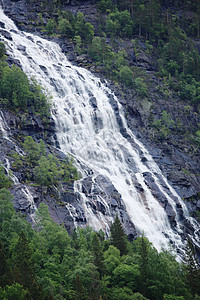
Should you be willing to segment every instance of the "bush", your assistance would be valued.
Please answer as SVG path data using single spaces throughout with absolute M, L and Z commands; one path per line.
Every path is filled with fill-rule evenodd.
M 36 165 L 41 156 L 45 155 L 45 146 L 43 141 L 41 140 L 39 144 L 35 142 L 31 136 L 27 136 L 24 141 L 23 146 L 25 150 L 27 157 L 28 162 L 32 165 Z
M 90 43 L 91 42 L 94 35 L 94 28 L 92 24 L 91 23 L 87 23 L 85 22 L 85 18 L 83 14 L 84 13 L 78 12 L 77 17 L 77 18 L 75 26 L 76 31 L 76 35 L 79 35 L 82 39 L 83 40 Z
M 120 81 L 126 85 L 127 86 L 132 86 L 133 84 L 133 73 L 129 67 L 127 66 L 123 66 L 120 70 L 119 74 L 120 78 Z
M 20 68 L 14 65 L 10 69 L 7 65 L 3 70 L 3 72 L 0 83 L 0 97 L 1 97 L 8 100 L 9 104 L 10 107 L 15 109 L 20 108 L 23 110 L 27 109 L 28 100 L 30 95 L 29 82 L 28 78 L 27 77 Z
M 122 11 L 117 11 L 110 14 L 109 15 L 106 20 L 106 30 L 107 34 L 111 36 L 114 35 L 119 35 L 123 37 L 131 37 L 133 33 L 133 29 L 134 25 L 129 12 L 126 10 Z
M 5 44 L 1 42 L 0 43 L 0 60 L 5 54 Z
M 138 95 L 143 96 L 147 96 L 147 88 L 146 84 L 142 78 L 136 78 L 134 81 L 134 85 L 135 89 L 138 94 Z
M 57 158 L 50 154 L 47 157 L 43 156 L 39 159 L 38 164 L 34 169 L 34 173 L 35 181 L 42 186 L 49 186 L 53 184 L 56 184 L 61 177 L 63 172 L 60 170 L 59 166 L 59 162 Z
M 98 9 L 102 12 L 104 13 L 105 11 L 111 9 L 112 11 L 113 7 L 113 4 L 111 0 L 100 0 L 98 4 L 96 5 L 98 5 Z
M 51 20 L 48 20 L 46 27 L 46 29 L 49 34 L 53 34 L 55 32 L 56 28 L 56 24 L 54 19 L 49 19 Z
M 10 188 L 12 185 L 12 183 L 10 179 L 5 175 L 4 169 L 1 165 L 0 167 L 0 189 L 5 188 Z
M 120 26 L 117 20 L 112 20 L 109 16 L 106 21 L 106 33 L 110 36 L 117 36 L 119 34 L 120 30 Z
M 59 28 L 61 35 L 65 36 L 69 38 L 70 38 L 74 37 L 75 33 L 74 28 L 73 30 L 72 26 L 67 19 L 60 19 L 59 24 Z
M 49 105 L 47 97 L 44 93 L 42 87 L 33 80 L 29 82 L 27 75 L 18 67 L 14 65 L 10 68 L 7 63 L 1 60 L 0 68 L 1 72 L 0 87 L 0 101 L 3 106 L 11 109 L 15 111 L 19 109 L 23 111 L 27 111 L 29 107 L 33 113 L 38 113 L 46 118 L 49 114 Z
M 92 59 L 96 61 L 102 61 L 103 57 L 102 41 L 101 37 L 97 36 L 92 39 L 92 43 L 89 49 L 89 54 Z
M 196 89 L 195 85 L 189 84 L 184 85 L 186 84 L 182 85 L 182 90 L 180 95 L 181 99 L 190 100 L 188 101 L 193 101 L 196 95 Z
M 40 143 L 35 142 L 31 136 L 27 136 L 23 144 L 24 149 L 26 153 L 25 161 L 28 162 L 33 169 L 33 177 L 36 182 L 42 186 L 49 186 L 53 184 L 57 185 L 59 181 L 71 183 L 76 180 L 80 179 L 80 175 L 77 170 L 77 169 L 74 165 L 74 161 L 71 156 L 67 156 L 64 160 L 60 161 L 55 155 L 51 154 L 46 155 L 46 151 L 44 142 L 41 139 Z M 16 162 L 13 163 L 16 164 Z M 21 161 L 20 164 L 21 167 Z

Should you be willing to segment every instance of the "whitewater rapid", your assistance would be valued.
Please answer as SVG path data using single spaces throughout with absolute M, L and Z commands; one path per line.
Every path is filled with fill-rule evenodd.
M 5 23 L 5 30 L 10 33 L 12 40 L 7 39 L 2 35 L 2 39 L 6 44 L 7 52 L 12 57 L 19 60 L 24 72 L 31 78 L 35 78 L 51 97 L 52 107 L 52 113 L 56 126 L 56 139 L 61 150 L 65 153 L 70 153 L 75 157 L 77 165 L 84 178 L 75 184 L 75 191 L 79 194 L 88 224 L 97 230 L 101 228 L 108 229 L 112 218 L 109 214 L 109 208 L 105 202 L 108 212 L 106 216 L 99 212 L 95 214 L 87 204 L 88 199 L 82 191 L 82 181 L 87 175 L 82 166 L 86 165 L 92 172 L 93 181 L 100 174 L 108 178 L 122 197 L 126 210 L 138 233 L 144 233 L 157 249 L 168 248 L 170 243 L 176 248 L 183 249 L 185 244 L 182 238 L 183 229 L 177 210 L 177 203 L 183 212 L 184 218 L 187 218 L 194 228 L 194 237 L 198 230 L 197 225 L 189 215 L 185 205 L 174 189 L 170 186 L 157 165 L 142 143 L 138 141 L 132 132 L 128 129 L 122 108 L 115 96 L 105 83 L 85 69 L 72 65 L 67 59 L 57 44 L 32 34 L 19 31 L 13 22 L 0 10 L 0 20 Z M 154 196 L 145 179 L 145 174 L 149 174 L 159 190 L 175 214 L 173 228 L 171 225 L 163 205 Z M 66 204 L 73 218 L 75 209 L 72 204 Z M 119 131 L 122 126 L 128 138 Z M 136 184 L 141 186 L 142 192 L 135 187 Z M 145 163 L 141 159 L 141 153 L 145 158 Z M 105 201 L 99 196 L 100 201 Z

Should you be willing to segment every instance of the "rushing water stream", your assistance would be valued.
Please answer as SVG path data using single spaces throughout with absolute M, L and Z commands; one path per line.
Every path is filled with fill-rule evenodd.
M 99 174 L 109 179 L 122 197 L 128 214 L 139 233 L 144 233 L 157 249 L 167 248 L 170 241 L 176 248 L 183 249 L 182 228 L 179 215 L 176 211 L 177 205 L 194 228 L 194 237 L 198 240 L 197 233 L 198 229 L 194 220 L 189 217 L 186 207 L 180 198 L 162 175 L 160 170 L 148 152 L 127 127 L 122 108 L 115 97 L 106 85 L 85 69 L 74 66 L 68 61 L 58 45 L 34 35 L 19 31 L 11 20 L 0 9 L 0 20 L 5 23 L 5 30 L 10 32 L 12 40 L 1 37 L 7 44 L 7 51 L 11 57 L 18 59 L 29 78 L 34 77 L 48 92 L 52 97 L 52 115 L 56 124 L 56 138 L 61 149 L 65 154 L 70 153 L 77 159 L 77 166 L 82 173 L 83 178 L 87 175 L 81 166 L 86 165 L 90 169 L 94 181 Z M 96 229 L 107 228 L 111 219 L 109 215 L 105 216 L 100 212 L 94 214 L 92 210 L 87 204 L 87 197 L 82 192 L 82 180 L 75 184 L 75 191 L 79 194 L 88 224 Z M 172 228 L 167 215 L 163 206 L 153 195 L 145 179 L 149 175 L 159 191 L 165 199 L 176 217 Z M 68 204 L 67 207 L 73 217 L 73 204 Z M 134 186 L 140 184 L 142 193 Z M 144 163 L 141 159 L 141 153 L 146 158 Z M 126 134 L 121 134 L 121 127 Z

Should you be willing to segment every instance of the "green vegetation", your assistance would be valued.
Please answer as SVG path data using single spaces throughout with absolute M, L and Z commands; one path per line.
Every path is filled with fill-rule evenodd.
M 102 231 L 96 232 L 89 228 L 83 229 L 77 228 L 70 237 L 64 227 L 53 222 L 45 205 L 41 204 L 37 212 L 35 229 L 15 212 L 12 202 L 13 198 L 8 189 L 13 185 L 6 175 L 3 167 L 0 167 L 0 299 L 46 299 L 74 299 L 138 300 L 142 299 L 161 300 L 200 300 L 200 271 L 193 245 L 188 241 L 185 264 L 179 264 L 169 252 L 165 251 L 159 253 L 144 236 L 138 238 L 131 243 L 127 240 L 118 216 L 110 226 L 111 236 L 106 241 Z M 38 4 L 43 10 L 47 9 L 50 17 L 45 24 L 43 13 L 38 13 L 37 25 L 46 34 L 59 36 L 74 42 L 76 54 L 87 54 L 95 66 L 106 76 L 128 88 L 136 90 L 139 100 L 146 97 L 149 102 L 149 85 L 143 73 L 137 71 L 123 47 L 127 41 L 127 49 L 133 51 L 136 64 L 139 60 L 140 42 L 144 45 L 143 53 L 148 55 L 152 51 L 158 62 L 157 76 L 162 80 L 159 92 L 163 87 L 163 94 L 171 89 L 177 98 L 185 103 L 184 113 L 188 116 L 193 109 L 198 115 L 200 111 L 200 54 L 191 38 L 199 37 L 200 1 L 169 1 L 176 7 L 182 7 L 182 16 L 175 15 L 169 8 L 163 9 L 161 5 L 166 5 L 166 1 L 150 0 L 101 0 L 97 1 L 98 11 L 104 15 L 99 17 L 99 27 L 95 28 L 80 11 L 74 15 L 69 11 L 61 11 L 60 8 L 65 1 L 58 0 L 50 1 L 43 0 Z M 12 156 L 13 162 L 12 167 L 17 170 L 23 167 L 25 171 L 25 180 L 43 186 L 58 185 L 63 182 L 71 183 L 81 177 L 74 165 L 72 156 L 62 160 L 49 152 L 41 140 L 38 144 L 29 136 L 24 139 L 23 146 L 26 156 L 21 156 L 15 152 Z M 29 81 L 26 75 L 16 66 L 9 67 L 5 60 L 5 45 L 0 42 L 0 105 L 15 112 L 36 113 L 45 118 L 49 113 L 49 103 L 41 87 L 35 81 Z M 167 139 L 178 126 L 167 111 L 163 109 L 158 120 L 154 120 L 151 124 L 162 140 Z M 200 131 L 197 127 L 191 137 L 197 148 L 200 147 Z M 184 18 L 188 10 L 193 13 L 191 18 Z M 200 220 L 199 210 L 193 213 Z M 29 2 L 39 2 L 36 0 L 29 0 Z
M 76 180 L 80 179 L 80 175 L 74 165 L 73 157 L 67 155 L 65 159 L 59 160 L 55 155 L 51 154 L 46 155 L 47 153 L 44 142 L 41 139 L 39 143 L 35 142 L 31 136 L 27 136 L 23 143 L 23 147 L 26 153 L 26 156 L 19 156 L 16 152 L 11 155 L 13 159 L 13 167 L 17 169 L 21 168 L 24 164 L 26 167 L 24 171 L 24 175 L 26 175 L 27 181 L 32 181 L 42 186 L 48 186 L 57 185 L 63 182 L 72 183 Z
M 36 214 L 34 230 L 30 224 L 16 214 L 12 204 L 12 197 L 8 191 L 3 188 L 0 191 L 0 258 L 1 262 L 0 273 L 0 299 L 39 299 L 106 299 L 143 300 L 147 299 L 156 300 L 164 299 L 177 300 L 189 300 L 198 299 L 199 289 L 200 270 L 195 266 L 195 253 L 192 244 L 188 243 L 186 265 L 179 264 L 171 254 L 166 251 L 159 253 L 152 246 L 145 237 L 138 238 L 131 243 L 127 241 L 117 215 L 112 227 L 111 239 L 105 240 L 102 230 L 96 233 L 90 228 L 83 229 L 77 228 L 70 237 L 64 227 L 57 224 L 50 218 L 47 206 L 42 203 Z M 120 228 L 121 236 L 126 243 L 126 252 L 122 252 L 113 245 Z
M 42 31 L 45 33 L 52 35 L 59 34 L 64 38 L 69 38 L 74 39 L 77 35 L 81 38 L 83 46 L 84 45 L 90 43 L 94 35 L 94 28 L 91 23 L 86 22 L 84 14 L 80 12 L 77 13 L 77 15 L 73 15 L 70 11 L 62 11 L 64 12 L 59 12 L 58 17 L 56 18 L 49 19 L 46 25 L 47 26 L 42 26 Z
M 135 41 L 136 35 L 145 43 L 147 53 L 153 50 L 159 63 L 159 74 L 161 77 L 171 75 L 177 79 L 176 83 L 172 84 L 173 88 L 184 100 L 196 105 L 196 109 L 199 110 L 199 101 L 200 57 L 197 49 L 191 39 L 191 37 L 200 37 L 200 6 L 199 1 L 170 1 L 170 5 L 174 5 L 174 8 L 181 10 L 181 14 L 176 14 L 168 8 L 164 7 L 168 4 L 161 0 L 136 0 L 132 1 L 128 0 L 101 0 L 97 1 L 96 6 L 100 14 L 97 21 L 99 27 L 95 30 L 92 24 L 86 21 L 87 16 L 80 12 L 74 14 L 69 10 L 60 11 L 64 1 L 53 1 L 50 6 L 46 0 L 40 2 L 41 10 L 53 11 L 52 18 L 47 21 L 47 26 L 43 25 L 43 16 L 38 13 L 38 21 L 43 31 L 49 34 L 59 34 L 65 38 L 70 38 L 76 43 L 76 49 L 78 54 L 87 53 L 97 66 L 101 66 L 103 73 L 107 76 L 131 88 L 135 88 L 143 82 L 145 86 L 144 78 L 135 78 L 136 81 L 134 86 L 131 74 L 134 70 L 125 54 L 123 54 L 123 62 L 115 64 L 122 52 L 113 44 L 121 38 Z M 148 95 L 147 86 L 138 94 L 142 97 Z M 135 54 L 137 56 L 137 50 L 134 46 Z M 35 2 L 35 0 L 30 0 L 30 2 Z M 188 75 L 191 77 L 189 80 Z
M 1 107 L 6 108 L 16 112 L 18 110 L 25 112 L 37 113 L 44 117 L 49 117 L 49 110 L 50 106 L 47 97 L 44 92 L 40 85 L 39 85 L 33 80 L 29 81 L 25 73 L 18 67 L 14 65 L 10 68 L 5 60 L 5 45 L 2 43 L 0 43 L 0 103 Z
M 138 54 L 141 50 L 136 36 L 146 45 L 145 53 L 149 55 L 152 51 L 158 62 L 158 71 L 157 75 L 163 78 L 163 92 L 167 97 L 170 88 L 181 100 L 194 107 L 195 111 L 199 114 L 200 106 L 199 102 L 200 96 L 200 55 L 191 37 L 199 37 L 199 22 L 200 6 L 198 1 L 172 1 L 170 2 L 176 9 L 180 7 L 182 14 L 175 14 L 168 8 L 163 9 L 164 2 L 160 0 L 123 1 L 119 0 L 100 0 L 95 4 L 99 12 L 97 23 L 98 28 L 94 28 L 92 24 L 86 21 L 88 17 L 79 12 L 74 14 L 69 10 L 61 11 L 62 1 L 57 1 L 54 3 L 54 12 L 51 19 L 48 20 L 46 27 L 40 22 L 44 32 L 48 34 L 58 34 L 65 38 L 71 39 L 75 44 L 75 50 L 78 55 L 83 54 L 87 54 L 99 71 L 116 82 L 135 90 L 140 98 L 149 97 L 149 85 L 145 76 L 136 72 L 127 54 L 130 48 L 131 40 L 136 62 Z M 51 11 L 53 7 L 49 8 L 46 1 L 41 1 L 41 6 Z M 129 41 L 129 46 L 125 46 L 127 51 L 122 50 L 123 43 Z M 186 17 L 189 10 L 190 18 Z M 169 135 L 164 132 L 163 137 Z M 59 8 L 58 12 L 55 8 Z M 41 20 L 41 16 L 37 17 Z
M 106 32 L 108 35 L 109 36 L 118 36 L 126 38 L 127 37 L 128 38 L 132 37 L 134 24 L 130 14 L 127 10 L 121 11 L 116 10 L 115 12 L 110 13 L 106 19 Z
M 161 118 L 156 121 L 155 120 L 152 124 L 152 126 L 156 128 L 159 133 L 159 137 L 162 139 L 166 139 L 175 125 L 174 121 L 172 120 L 170 116 L 166 111 L 167 110 L 163 110 L 161 114 Z
M 114 221 L 111 225 L 110 230 L 111 236 L 110 241 L 111 239 L 111 244 L 117 248 L 118 249 L 119 249 L 121 255 L 126 254 L 127 252 L 127 250 L 125 236 L 122 226 L 118 217 L 118 215 L 116 215 L 116 217 Z
M 4 169 L 1 165 L 0 168 L 0 189 L 5 188 L 10 188 L 12 186 L 12 182 L 10 180 L 6 175 L 4 171 Z

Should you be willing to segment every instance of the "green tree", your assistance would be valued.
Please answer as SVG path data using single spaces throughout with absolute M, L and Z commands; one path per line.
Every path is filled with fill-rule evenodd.
M 136 289 L 140 273 L 139 270 L 139 266 L 137 265 L 132 265 L 120 264 L 114 269 L 113 274 L 113 281 L 114 285 L 118 285 L 117 286 L 122 288 L 127 287 L 133 290 L 134 291 L 138 289 Z
M 5 286 L 6 282 L 6 278 L 5 278 L 7 267 L 7 259 L 5 249 L 2 241 L 0 239 L 0 286 L 3 287 Z
M 135 11 L 134 16 L 136 19 L 136 23 L 138 26 L 138 34 L 140 38 L 142 34 L 142 28 L 144 27 L 145 29 L 146 19 L 144 16 L 146 16 L 145 7 L 146 6 L 142 3 L 138 1 L 136 2 L 138 2 L 136 6 L 135 7 Z
M 79 274 L 77 274 L 76 279 L 76 299 L 79 300 L 79 299 L 81 300 L 85 300 L 85 296 L 84 289 L 82 285 L 82 284 Z
M 0 83 L 0 97 L 4 98 L 5 100 L 6 98 L 9 103 L 9 107 L 13 109 L 21 108 L 22 110 L 26 110 L 27 108 L 28 100 L 30 95 L 28 78 L 19 67 L 18 67 L 14 65 L 10 69 L 7 65 L 3 70 L 3 72 L 2 77 Z
M 40 143 L 36 143 L 31 136 L 27 136 L 26 138 L 25 136 L 25 142 L 24 140 L 23 146 L 25 150 L 27 156 L 27 160 L 33 165 L 36 165 L 41 157 L 45 155 L 45 146 L 43 141 L 41 139 Z
M 100 61 L 100 63 L 103 59 L 103 48 L 102 41 L 101 37 L 97 36 L 95 36 L 92 40 L 92 44 L 90 46 L 89 50 L 89 54 L 92 59 L 96 61 Z
M 46 29 L 49 34 L 53 34 L 55 32 L 56 28 L 56 23 L 54 19 L 49 19 L 46 26 Z
M 126 287 L 121 288 L 119 287 L 113 287 L 111 290 L 111 299 L 119 300 L 123 299 L 126 300 L 130 300 L 134 299 L 133 296 L 134 295 L 131 289 Z
M 13 201 L 13 197 L 10 193 L 9 191 L 4 188 L 0 189 L 0 231 L 2 231 L 7 221 L 9 223 L 12 217 L 15 213 L 15 212 L 12 201 Z
M 104 275 L 105 269 L 103 255 L 102 247 L 99 239 L 97 234 L 95 233 L 94 232 L 91 244 L 91 249 L 94 259 L 94 263 L 100 275 L 100 278 Z
M 42 245 L 46 248 L 44 249 L 46 253 L 50 254 L 53 259 L 57 260 L 62 261 L 65 251 L 69 244 L 69 237 L 67 232 L 65 228 L 54 222 L 50 216 L 48 206 L 43 203 L 41 203 L 36 214 L 36 226 L 38 230 L 39 241 L 40 241 L 45 244 Z
M 4 172 L 4 169 L 1 165 L 0 168 L 0 189 L 3 188 L 10 188 L 12 185 L 12 183 L 10 179 L 6 176 Z
M 27 291 L 23 288 L 23 286 L 17 283 L 14 284 L 10 286 L 7 285 L 4 290 L 3 293 L 3 297 L 2 299 L 7 300 L 25 300 L 27 295 Z M 1 299 L 1 295 L 0 298 Z
M 186 262 L 185 271 L 186 272 L 185 274 L 187 283 L 190 289 L 193 296 L 196 294 L 200 295 L 200 284 L 199 286 L 200 278 L 200 267 L 197 258 L 194 246 L 192 243 L 191 239 L 188 238 L 187 247 L 186 246 L 186 251 L 185 264 Z
M 124 66 L 122 67 L 121 68 L 119 74 L 120 81 L 126 85 L 127 86 L 132 86 L 133 84 L 133 73 L 129 67 L 128 66 Z
M 82 47 L 82 41 L 80 36 L 74 36 L 74 39 L 73 40 L 76 45 L 75 47 L 75 51 L 76 51 L 79 56 L 82 52 L 81 45 Z
M 49 110 L 50 108 L 50 103 L 49 99 L 44 90 L 34 79 L 31 79 L 30 84 L 30 95 L 28 105 L 31 110 L 32 108 L 32 112 L 35 113 L 39 113 L 45 120 L 50 114 Z
M 11 154 L 12 158 L 13 158 L 14 162 L 12 162 L 12 168 L 14 168 L 18 170 L 22 165 L 23 164 L 22 160 L 22 156 L 20 155 L 15 151 L 15 152 Z
M 112 10 L 113 9 L 113 5 L 112 0 L 101 0 L 97 3 L 98 9 L 102 12 L 104 12 L 108 10 Z
M 112 275 L 114 270 L 120 263 L 120 253 L 119 249 L 118 249 L 112 245 L 104 252 L 104 261 L 107 273 L 107 275 Z
M 148 300 L 148 299 L 138 292 L 134 294 L 132 300 Z
M 184 297 L 183 296 L 179 296 L 167 294 L 164 294 L 164 299 L 167 300 L 184 300 Z
M 74 159 L 71 155 L 67 155 L 65 159 L 61 162 L 61 171 L 62 179 L 65 183 L 66 182 L 70 183 L 81 178 L 81 174 L 78 171 L 74 164 Z
M 147 239 L 144 238 L 144 236 L 142 236 L 139 242 L 139 253 L 140 257 L 139 262 L 140 278 L 140 282 L 141 290 L 144 294 L 145 296 L 147 291 L 148 271 L 148 257 L 149 247 Z
M 73 38 L 75 34 L 75 33 L 74 29 L 70 23 L 67 19 L 66 19 L 63 18 L 59 20 L 59 28 L 61 35 L 65 36 L 69 38 Z
M 127 253 L 127 249 L 126 245 L 125 234 L 123 228 L 119 219 L 118 215 L 117 214 L 114 221 L 111 225 L 110 229 L 111 237 L 110 235 L 111 244 L 120 250 L 120 254 L 122 255 Z
M 81 38 L 83 40 L 89 43 L 91 42 L 94 35 L 94 28 L 92 24 L 90 23 L 86 23 L 84 15 L 82 12 L 78 12 L 77 15 L 77 19 L 75 24 L 76 34 L 77 36 L 78 34 Z
M 147 86 L 143 79 L 144 78 L 135 78 L 134 82 L 134 86 L 136 91 L 138 95 L 143 96 L 147 96 Z
M 30 296 L 34 299 L 42 299 L 42 293 L 41 288 L 38 283 L 36 277 L 34 270 L 33 264 L 31 262 L 31 258 L 32 252 L 26 237 L 25 233 L 22 231 L 19 235 L 19 237 L 13 253 L 13 259 L 16 268 L 14 274 L 13 273 L 16 282 L 23 285 L 26 289 L 28 289 Z
M 5 54 L 5 49 L 6 51 L 5 44 L 2 42 L 0 42 L 0 59 L 2 59 Z
M 120 25 L 118 21 L 119 20 L 112 20 L 111 17 L 108 17 L 106 21 L 106 33 L 110 36 L 118 36 L 120 31 Z
M 38 164 L 34 169 L 33 171 L 35 180 L 38 183 L 42 186 L 49 186 L 53 184 L 57 184 L 61 178 L 64 172 L 63 171 L 60 167 L 60 163 L 59 163 L 58 159 L 51 154 L 50 153 L 47 157 L 43 156 L 39 159 Z

